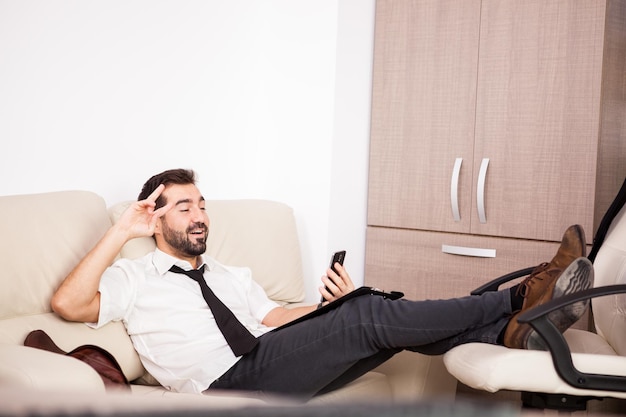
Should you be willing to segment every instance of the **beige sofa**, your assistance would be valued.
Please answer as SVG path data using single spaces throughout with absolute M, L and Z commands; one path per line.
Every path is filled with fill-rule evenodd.
M 2 400 L 21 398 L 32 405 L 45 395 L 29 395 L 32 391 L 57 393 L 94 404 L 94 397 L 110 399 L 124 397 L 123 402 L 162 409 L 167 404 L 184 403 L 186 407 L 236 407 L 253 404 L 268 404 L 268 398 L 260 399 L 247 392 L 214 393 L 210 395 L 192 395 L 169 392 L 160 386 L 145 372 L 121 322 L 112 323 L 96 331 L 83 324 L 66 322 L 50 311 L 49 299 L 62 280 L 119 216 L 128 203 L 121 203 L 108 208 L 101 196 L 85 191 L 64 191 L 50 193 L 0 197 L 0 257 L 2 266 L 0 300 L 0 403 L 9 404 Z M 271 298 L 284 305 L 297 305 L 305 300 L 300 249 L 293 212 L 288 206 L 277 202 L 254 200 L 233 201 L 207 201 L 207 210 L 212 221 L 207 253 L 226 264 L 251 267 L 254 277 L 265 289 Z M 391 360 L 340 390 L 315 398 L 314 403 L 371 400 L 401 402 L 454 396 L 457 382 L 446 372 L 440 357 L 431 357 L 409 352 L 402 352 Z M 22 346 L 25 336 L 34 329 L 44 329 L 62 349 L 69 351 L 80 345 L 91 344 L 103 347 L 114 355 L 132 386 L 130 395 L 107 392 L 98 374 L 86 364 L 74 358 Z M 154 243 L 150 237 L 129 242 L 120 253 L 121 257 L 137 257 L 153 249 Z M 60 398 L 52 394 L 47 394 L 49 399 Z M 281 402 L 276 398 L 269 403 Z

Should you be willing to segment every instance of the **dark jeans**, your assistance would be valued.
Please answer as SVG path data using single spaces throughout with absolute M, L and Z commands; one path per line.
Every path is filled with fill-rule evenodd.
M 409 301 L 404 299 L 394 301 L 371 295 L 358 297 L 325 314 L 275 332 L 267 333 L 259 338 L 260 343 L 254 351 L 244 356 L 229 370 L 211 385 L 210 389 L 235 389 L 269 393 L 291 394 L 305 399 L 340 387 L 357 378 L 390 358 L 396 353 L 404 349 L 431 355 L 441 354 L 458 345 L 470 342 L 498 343 L 498 337 L 505 327 L 511 315 L 510 291 L 487 292 L 483 295 L 444 300 Z

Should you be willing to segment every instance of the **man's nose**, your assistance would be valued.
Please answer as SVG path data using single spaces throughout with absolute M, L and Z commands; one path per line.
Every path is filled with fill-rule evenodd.
M 192 218 L 195 221 L 201 221 L 199 220 L 205 221 L 206 217 L 204 216 L 206 215 L 204 210 L 203 210 L 198 207 L 195 207 L 191 210 Z

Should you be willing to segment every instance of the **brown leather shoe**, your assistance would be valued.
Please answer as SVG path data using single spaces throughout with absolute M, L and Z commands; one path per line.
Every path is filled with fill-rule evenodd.
M 522 326 L 517 321 L 517 316 L 522 312 L 528 309 L 541 304 L 553 298 L 554 286 L 564 270 L 575 260 L 586 255 L 586 246 L 584 230 L 580 225 L 572 225 L 565 231 L 559 248 L 550 262 L 541 264 L 518 286 L 517 294 L 524 297 L 522 308 L 518 314 L 514 315 L 506 329 L 504 339 L 505 346 L 521 348 L 525 347 L 528 336 L 532 329 L 527 325 Z
M 585 234 L 581 225 L 571 225 L 565 232 L 562 238 L 561 244 L 557 252 L 549 264 L 549 268 L 557 268 L 564 269 L 568 267 L 571 262 L 580 257 L 586 256 L 586 247 Z
M 539 305 L 556 298 L 592 287 L 594 277 L 592 264 L 586 257 L 580 257 L 572 262 L 557 278 L 550 293 L 546 292 L 537 301 L 534 305 Z M 505 346 L 512 348 L 542 350 L 546 349 L 543 339 L 535 331 L 530 325 L 516 322 L 523 309 L 511 318 L 506 329 L 503 342 Z M 581 318 L 588 306 L 588 301 L 581 301 L 566 306 L 549 314 L 549 318 L 559 331 L 563 332 Z
M 523 307 L 521 311 L 534 307 L 543 299 L 544 295 L 548 296 L 548 300 L 552 298 L 552 293 L 557 279 L 565 268 L 567 268 L 575 259 L 586 256 L 586 247 L 584 229 L 579 225 L 572 225 L 565 232 L 562 239 L 561 244 L 555 255 L 549 263 L 542 263 L 517 287 L 518 294 L 524 297 Z

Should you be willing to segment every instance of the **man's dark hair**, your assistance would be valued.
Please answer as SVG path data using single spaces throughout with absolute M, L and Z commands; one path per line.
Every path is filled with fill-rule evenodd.
M 167 186 L 171 184 L 185 185 L 188 184 L 196 184 L 195 174 L 193 170 L 183 169 L 171 169 L 173 170 L 168 170 L 153 176 L 145 183 L 138 197 L 138 201 L 144 200 L 161 184 Z M 157 209 L 167 204 L 166 198 L 162 195 L 156 199 L 156 207 Z

